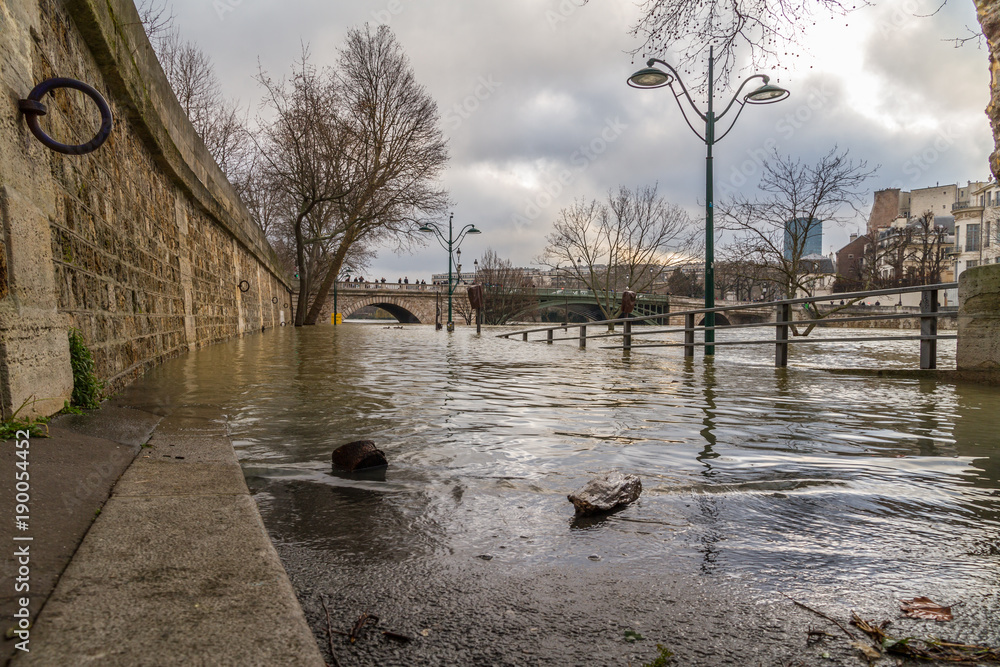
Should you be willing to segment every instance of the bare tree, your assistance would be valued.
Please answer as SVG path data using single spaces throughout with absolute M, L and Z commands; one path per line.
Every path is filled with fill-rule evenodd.
M 620 304 L 616 296 L 621 290 L 649 291 L 670 268 L 686 260 L 694 244 L 690 218 L 683 210 L 660 197 L 655 185 L 632 189 L 622 186 L 608 193 L 607 202 L 579 200 L 569 207 L 562 209 L 554 225 L 554 232 L 547 236 L 547 245 L 538 261 L 543 265 L 563 271 L 594 293 L 599 307 L 607 319 L 613 319 L 620 314 Z
M 947 231 L 944 227 L 936 224 L 933 212 L 929 210 L 920 215 L 908 228 L 909 244 L 909 264 L 907 278 L 921 285 L 933 284 L 941 282 L 942 272 L 951 246 L 946 241 Z
M 155 51 L 159 42 L 171 32 L 174 26 L 175 17 L 172 7 L 162 0 L 141 0 L 136 8 L 147 37 Z
M 839 152 L 834 148 L 813 165 L 775 153 L 764 163 L 760 186 L 761 195 L 752 197 L 738 193 L 719 206 L 720 228 L 733 232 L 735 236 L 731 251 L 753 264 L 771 269 L 784 298 L 795 298 L 800 292 L 811 296 L 814 290 L 813 261 L 804 260 L 809 239 L 824 222 L 839 223 L 859 212 L 865 197 L 864 183 L 876 170 L 868 168 L 865 161 L 856 162 L 848 158 L 848 151 Z
M 702 297 L 704 293 L 703 285 L 698 280 L 682 270 L 681 268 L 675 268 L 669 276 L 667 280 L 667 287 L 669 294 L 677 296 Z
M 502 325 L 537 305 L 538 301 L 530 279 L 522 269 L 514 267 L 510 261 L 499 257 L 492 249 L 487 249 L 479 264 L 478 281 L 484 288 L 484 306 L 482 316 L 482 323 L 488 325 Z
M 751 62 L 755 64 L 793 48 L 799 43 L 802 25 L 813 22 L 814 16 L 844 15 L 857 7 L 869 4 L 865 1 L 847 4 L 837 0 L 734 0 L 725 3 L 690 0 L 645 0 L 639 3 L 643 16 L 632 28 L 632 34 L 642 39 L 642 45 L 633 54 L 662 53 L 670 46 L 683 45 L 681 68 L 689 68 L 713 46 L 723 75 L 727 75 L 736 64 L 736 50 L 741 47 L 748 49 Z
M 440 129 L 438 106 L 415 78 L 408 58 L 387 26 L 372 27 L 366 24 L 363 28 L 350 30 L 340 55 L 338 79 L 342 97 L 340 101 L 343 148 L 349 157 L 341 161 L 334 177 L 345 195 L 334 204 L 337 223 L 343 231 L 342 241 L 323 280 L 305 323 L 314 324 L 344 257 L 352 244 L 361 241 L 395 242 L 401 248 L 412 243 L 423 220 L 443 212 L 448 204 L 447 194 L 438 181 L 448 159 L 446 142 Z
M 261 130 L 255 141 L 262 161 L 263 177 L 276 190 L 276 197 L 287 206 L 287 219 L 294 242 L 299 289 L 295 320 L 296 327 L 303 325 L 310 303 L 310 294 L 316 282 L 317 259 L 322 253 L 318 237 L 326 235 L 332 238 L 343 229 L 328 229 L 329 221 L 338 222 L 329 213 L 332 203 L 348 194 L 341 183 L 340 174 L 348 157 L 341 117 L 341 93 L 332 71 L 318 69 L 310 63 L 308 49 L 304 46 L 301 58 L 295 65 L 290 80 L 276 81 L 260 70 L 256 79 L 265 92 L 264 107 L 271 112 L 270 120 L 258 119 Z
M 774 269 L 768 264 L 752 261 L 743 256 L 738 246 L 724 246 L 718 252 L 715 268 L 715 287 L 722 299 L 731 292 L 737 300 L 751 301 L 761 298 L 768 298 L 773 295 L 776 278 Z
M 179 31 L 175 25 L 172 10 L 168 5 L 157 0 L 145 0 L 138 8 L 147 35 L 176 98 L 197 132 L 222 170 L 232 181 L 251 158 L 251 144 L 247 136 L 247 112 L 238 102 L 224 97 L 218 77 L 210 58 L 192 41 L 182 39 Z

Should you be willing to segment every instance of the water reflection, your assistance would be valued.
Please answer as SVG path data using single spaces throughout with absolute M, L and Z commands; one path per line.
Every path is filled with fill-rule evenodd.
M 800 346 L 810 364 L 775 370 L 770 350 L 721 347 L 714 361 L 684 359 L 680 350 L 632 353 L 508 341 L 460 330 L 451 336 L 424 326 L 393 330 L 353 325 L 296 331 L 289 328 L 202 350 L 161 366 L 129 391 L 138 400 L 219 406 L 230 418 L 231 435 L 274 539 L 304 549 L 322 563 L 338 566 L 362 557 L 391 574 L 396 563 L 418 559 L 461 559 L 489 553 L 494 564 L 586 563 L 593 554 L 657 578 L 666 558 L 673 572 L 741 578 L 762 591 L 780 589 L 816 604 L 849 601 L 860 609 L 906 593 L 976 601 L 997 588 L 995 545 L 1000 534 L 999 396 L 990 387 L 827 373 L 816 366 L 831 361 L 835 345 Z M 641 475 L 644 491 L 637 504 L 596 520 L 576 520 L 566 495 L 595 474 L 612 468 Z M 366 479 L 331 474 L 329 453 L 342 443 L 371 438 L 391 459 L 384 478 Z M 905 343 L 875 343 L 869 346 L 893 365 L 915 357 Z

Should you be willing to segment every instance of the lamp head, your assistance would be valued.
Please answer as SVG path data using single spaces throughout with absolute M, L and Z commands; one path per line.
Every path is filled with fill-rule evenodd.
M 471 226 L 469 230 L 468 229 L 467 234 L 479 234 L 482 232 L 475 227 L 476 226 Z
M 656 88 L 668 85 L 672 83 L 673 79 L 672 75 L 657 68 L 651 66 L 653 61 L 650 61 L 649 66 L 639 70 L 630 76 L 627 81 L 629 86 L 636 88 Z
M 748 104 L 768 104 L 778 102 L 787 98 L 791 94 L 786 89 L 768 83 L 769 79 L 764 77 L 765 84 L 755 90 L 747 94 L 744 99 Z
M 418 230 L 418 231 L 426 233 L 431 233 L 435 230 L 428 225 L 429 224 L 423 224 Z

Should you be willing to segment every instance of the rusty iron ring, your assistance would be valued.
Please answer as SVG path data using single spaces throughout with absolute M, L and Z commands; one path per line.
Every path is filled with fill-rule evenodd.
M 272 304 L 277 304 L 278 300 L 277 297 L 272 297 Z
M 241 292 L 245 292 L 249 291 L 250 287 L 250 286 L 249 282 L 245 280 L 241 280 L 238 286 Z
M 288 308 L 288 304 L 287 302 L 283 304 L 283 308 Z
M 18 105 L 20 111 L 24 114 L 26 123 L 33 134 L 43 145 L 56 152 L 72 155 L 81 155 L 94 151 L 104 143 L 110 135 L 113 123 L 111 110 L 103 96 L 91 86 L 75 79 L 58 77 L 45 80 L 31 91 L 26 99 L 19 100 Z M 85 144 L 69 145 L 54 140 L 40 128 L 38 117 L 47 114 L 47 108 L 41 101 L 42 96 L 57 88 L 69 88 L 81 91 L 94 101 L 101 113 L 101 126 L 96 136 Z

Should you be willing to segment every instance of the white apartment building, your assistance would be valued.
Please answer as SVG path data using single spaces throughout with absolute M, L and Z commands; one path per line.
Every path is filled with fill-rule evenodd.
M 1000 184 L 994 181 L 972 190 L 967 198 L 955 202 L 952 208 L 952 212 L 955 218 L 955 244 L 952 256 L 955 262 L 955 280 L 965 269 L 988 263 L 1000 263 Z

